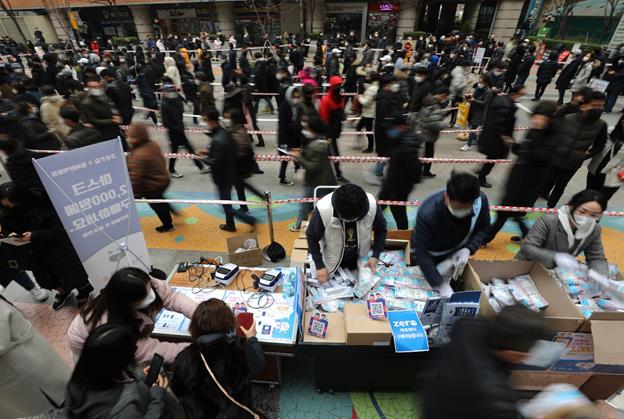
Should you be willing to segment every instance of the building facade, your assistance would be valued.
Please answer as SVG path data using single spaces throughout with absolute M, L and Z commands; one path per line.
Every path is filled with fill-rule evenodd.
M 273 34 L 287 32 L 298 33 L 303 30 L 307 33 L 352 33 L 355 39 L 363 40 L 376 33 L 391 40 L 410 32 L 419 31 L 446 34 L 456 31 L 465 33 L 475 32 L 482 36 L 493 34 L 502 39 L 511 37 L 523 20 L 530 3 L 543 0 L 397 0 L 385 2 L 314 0 L 270 0 L 257 2 L 222 0 L 207 2 L 160 0 L 110 0 L 109 6 L 84 0 L 13 0 L 11 4 L 27 38 L 32 39 L 35 25 L 42 31 L 48 42 L 81 37 L 87 39 L 97 38 L 106 39 L 114 37 L 146 39 L 148 35 L 159 36 L 173 34 L 183 36 L 222 31 L 225 35 L 234 34 L 241 37 L 247 32 L 251 40 L 259 40 L 263 31 Z M 0 14 L 0 32 L 21 39 L 12 19 Z

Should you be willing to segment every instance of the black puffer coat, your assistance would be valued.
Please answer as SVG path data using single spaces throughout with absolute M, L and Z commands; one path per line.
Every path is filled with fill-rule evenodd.
M 509 146 L 504 143 L 502 136 L 512 136 L 516 120 L 515 116 L 516 106 L 513 100 L 508 95 L 498 95 L 492 100 L 488 109 L 487 116 L 483 123 L 483 128 L 478 141 L 479 152 L 488 156 L 489 158 L 498 159 L 506 158 L 509 151 Z

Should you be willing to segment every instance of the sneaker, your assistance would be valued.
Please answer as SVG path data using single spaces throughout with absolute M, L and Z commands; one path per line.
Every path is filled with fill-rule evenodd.
M 369 148 L 367 148 L 361 151 L 361 152 L 365 154 L 373 153 L 374 150 Z
M 250 210 L 249 209 L 247 206 L 242 206 L 238 208 L 239 212 L 244 213 L 249 213 Z
M 201 172 L 199 173 L 203 174 L 207 174 L 211 173 L 211 168 L 209 167 L 205 167 L 199 171 Z
M 430 172 L 424 172 L 422 175 L 422 177 L 427 178 L 435 178 L 437 175 Z
M 46 289 L 44 289 L 37 285 L 33 289 L 29 290 L 29 291 L 31 295 L 36 301 L 41 302 L 45 301 L 49 298 L 50 292 Z
M 72 292 L 65 292 L 63 291 L 58 293 L 55 297 L 55 301 L 53 302 L 52 307 L 54 310 L 58 310 L 65 306 L 73 295 Z
M 172 225 L 169 226 L 163 225 L 160 226 L 155 228 L 155 229 L 158 233 L 162 233 L 169 232 L 175 229 L 176 228 Z
M 470 151 L 471 147 L 472 146 L 468 144 L 464 144 L 460 149 L 460 151 L 465 152 Z
M 224 231 L 232 232 L 236 232 L 236 227 L 232 225 L 225 224 L 221 224 L 220 226 L 219 224 L 219 228 Z
M 518 244 L 522 243 L 523 239 L 521 236 L 513 236 L 510 238 L 511 242 Z
M 486 188 L 491 188 L 492 186 L 491 184 L 486 181 L 481 181 L 480 184 L 481 187 Z
M 260 169 L 257 169 L 252 173 L 257 174 L 262 174 L 266 173 L 264 171 Z
M 281 179 L 279 183 L 282 185 L 289 186 L 291 186 L 295 184 L 293 183 L 295 182 L 284 179 Z
M 289 231 L 294 232 L 298 232 L 300 231 L 300 227 L 297 227 L 295 223 L 294 223 L 288 226 Z
M 184 175 L 177 172 L 171 172 L 170 175 L 172 178 L 180 178 L 184 177 Z

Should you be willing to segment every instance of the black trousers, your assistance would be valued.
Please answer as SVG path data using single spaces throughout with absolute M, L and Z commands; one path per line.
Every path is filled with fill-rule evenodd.
M 184 147 L 190 154 L 195 154 L 194 148 L 189 142 L 183 130 L 169 130 L 169 136 L 171 151 L 173 153 L 177 153 L 180 147 Z M 176 158 L 171 158 L 169 161 L 169 172 L 171 173 L 175 172 L 175 168 Z M 192 159 L 193 163 L 201 170 L 203 166 L 202 162 L 196 159 Z
M 408 228 L 407 206 L 390 205 L 390 210 L 396 223 L 398 230 L 407 230 Z M 409 193 L 407 192 L 403 192 L 394 194 L 389 198 L 384 197 L 384 198 L 380 196 L 380 200 L 383 199 L 387 199 L 401 201 L 407 201 Z M 387 205 L 380 206 L 383 212 L 387 206 Z
M 491 225 L 487 242 L 491 242 L 502 228 L 506 222 L 509 218 L 513 218 L 520 228 L 523 239 L 528 233 L 529 229 L 524 222 L 524 215 L 520 215 L 516 212 L 498 211 L 496 221 Z
M 224 204 L 223 207 L 225 214 L 225 221 L 228 226 L 235 226 L 234 218 L 237 218 L 246 223 L 251 225 L 255 225 L 256 219 L 252 216 L 239 210 L 234 210 L 230 204 Z M 228 185 L 217 185 L 219 193 L 219 200 L 231 200 L 231 194 L 232 184 Z
M 537 84 L 536 86 L 535 95 L 535 99 L 538 100 L 542 97 L 545 91 L 548 84 Z
M 149 205 L 156 214 L 161 222 L 165 226 L 172 226 L 172 218 L 171 214 L 175 212 L 169 203 L 150 203 Z M 150 199 L 164 199 L 163 193 L 144 195 L 143 194 L 143 198 Z
M 259 126 L 258 126 L 255 114 L 252 117 L 253 130 L 258 131 L 260 130 Z M 258 145 L 263 147 L 265 143 L 263 138 L 261 134 L 256 134 L 258 139 Z M 253 143 L 253 138 L 252 134 L 249 134 L 250 141 Z
M 493 169 L 495 165 L 495 163 L 484 163 L 481 168 L 478 174 L 480 182 L 484 182 L 486 181 L 486 177 L 490 174 Z M 486 155 L 485 159 L 493 159 L 493 157 Z
M 547 197 L 547 204 L 548 208 L 554 208 L 563 194 L 567 185 L 579 168 L 571 169 L 561 169 L 553 168 L 545 180 L 543 192 L 543 196 Z
M 566 89 L 558 88 L 559 97 L 558 102 L 559 104 L 563 104 Z
M 245 179 L 239 178 L 235 184 L 235 189 L 237 194 L 238 200 L 245 201 L 247 200 L 246 196 L 245 189 L 249 189 L 252 193 L 262 199 L 264 199 L 264 195 L 261 191 L 251 184 L 245 181 Z M 248 209 L 247 205 L 241 205 L 239 209 L 247 211 Z
M 427 158 L 432 158 L 434 157 L 435 149 L 435 143 L 433 142 L 426 142 L 425 145 L 424 157 Z M 423 166 L 423 173 L 430 173 L 431 167 L 431 163 L 424 163 Z
M 362 117 L 358 122 L 355 129 L 358 131 L 362 130 L 363 127 L 367 131 L 372 132 L 373 128 L 374 118 Z M 366 134 L 368 142 L 367 149 L 372 151 L 374 148 L 374 134 Z
M 329 141 L 329 146 L 330 156 L 340 156 L 339 150 L 337 142 L 338 138 L 330 138 Z M 342 177 L 342 173 L 340 168 L 340 164 L 339 162 L 335 162 L 333 163 L 335 170 L 337 178 L 338 177 Z

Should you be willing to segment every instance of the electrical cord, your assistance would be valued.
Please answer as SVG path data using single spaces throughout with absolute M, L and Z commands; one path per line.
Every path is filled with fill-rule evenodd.
M 274 296 L 270 292 L 263 290 L 259 290 L 250 295 L 250 296 L 247 300 L 247 306 L 252 309 L 268 309 L 274 304 L 275 300 Z

